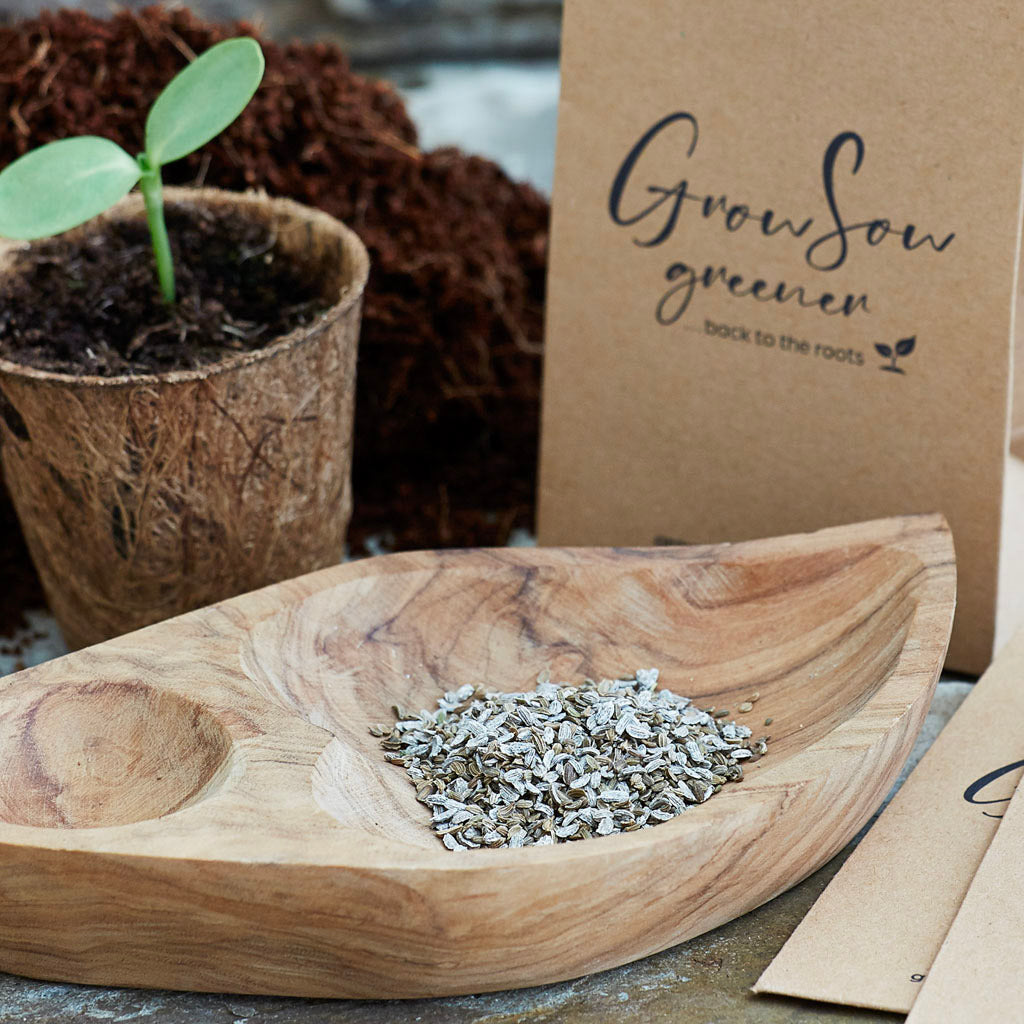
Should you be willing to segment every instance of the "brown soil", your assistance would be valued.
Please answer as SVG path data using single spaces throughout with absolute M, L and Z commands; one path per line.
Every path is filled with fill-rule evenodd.
M 45 603 L 41 585 L 32 567 L 27 548 L 1 474 L 0 475 L 0 537 L 5 538 L 0 545 L 0 637 L 8 637 L 25 625 L 23 610 L 43 607 Z
M 234 189 L 255 186 L 322 208 L 355 228 L 369 248 L 374 266 L 366 297 L 358 372 L 354 470 L 355 510 L 349 534 L 354 552 L 362 552 L 367 538 L 385 531 L 396 548 L 503 544 L 514 526 L 532 526 L 537 448 L 540 370 L 548 215 L 547 201 L 530 187 L 512 182 L 494 163 L 449 149 L 424 154 L 400 98 L 388 85 L 359 77 L 336 47 L 322 43 L 280 45 L 261 40 L 268 64 L 264 83 L 239 121 L 200 152 L 165 169 L 167 183 L 199 183 Z M 0 166 L 46 141 L 74 134 L 105 134 L 132 152 L 140 150 L 146 108 L 189 55 L 241 31 L 259 36 L 250 25 L 208 24 L 183 11 L 153 9 L 98 19 L 79 11 L 62 11 L 0 28 L 0 118 Z
M 76 375 L 118 376 L 188 369 L 217 362 L 235 353 L 259 349 L 297 327 L 310 323 L 325 304 L 309 279 L 277 255 L 270 230 L 237 214 L 201 211 L 191 207 L 167 205 L 166 221 L 175 263 L 177 302 L 166 306 L 158 289 L 147 226 L 142 221 L 115 221 L 71 241 L 62 236 L 19 252 L 12 264 L 13 274 L 0 285 L 0 356 L 40 369 Z

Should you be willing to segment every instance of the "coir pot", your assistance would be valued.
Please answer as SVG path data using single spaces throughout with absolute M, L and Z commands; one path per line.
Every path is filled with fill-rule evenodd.
M 331 306 L 312 323 L 282 336 L 266 347 L 196 369 L 107 378 L 46 372 L 0 358 L 0 432 L 4 473 L 33 559 L 68 647 L 79 648 L 219 600 L 339 561 L 352 506 L 350 477 L 357 344 L 363 293 L 370 267 L 366 251 L 356 234 L 328 215 L 287 200 L 208 189 L 167 189 L 166 203 L 233 209 L 270 226 L 280 253 L 321 282 L 321 294 Z M 141 196 L 133 193 L 99 220 L 145 217 Z M 15 244 L 0 247 L 0 273 L 8 272 Z M 96 231 L 95 219 L 76 231 Z

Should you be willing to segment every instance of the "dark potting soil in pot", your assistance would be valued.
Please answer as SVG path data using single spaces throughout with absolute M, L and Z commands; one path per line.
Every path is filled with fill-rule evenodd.
M 301 270 L 278 253 L 270 229 L 237 213 L 168 205 L 166 218 L 176 270 L 177 302 L 168 307 L 158 291 L 148 230 L 144 221 L 112 221 L 78 236 L 53 238 L 18 251 L 11 262 L 12 273 L 0 281 L 0 356 L 35 368 L 67 374 L 108 377 L 190 369 L 218 362 L 236 353 L 260 349 L 295 328 L 308 324 L 328 305 Z

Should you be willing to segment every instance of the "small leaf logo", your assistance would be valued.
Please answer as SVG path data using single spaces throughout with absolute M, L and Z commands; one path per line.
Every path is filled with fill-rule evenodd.
M 884 371 L 901 374 L 905 374 L 905 370 L 896 365 L 899 359 L 910 355 L 916 348 L 916 335 L 896 341 L 895 347 L 879 343 L 875 344 L 876 351 L 884 358 L 892 361 L 890 363 L 879 367 Z

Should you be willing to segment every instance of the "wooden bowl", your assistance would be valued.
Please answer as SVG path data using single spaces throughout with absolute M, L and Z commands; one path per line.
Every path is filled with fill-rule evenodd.
M 475 992 L 559 981 L 642 958 L 743 914 L 800 881 L 844 846 L 877 808 L 893 782 L 923 721 L 946 650 L 954 605 L 955 571 L 950 533 L 940 517 L 914 516 L 731 546 L 621 550 L 520 549 L 402 554 L 332 568 L 188 614 L 9 677 L 0 686 L 0 969 L 41 978 L 98 984 L 332 997 L 407 997 Z M 660 667 L 662 686 L 732 710 L 756 689 L 762 694 L 752 713 L 735 717 L 772 736 L 768 755 L 708 802 L 652 829 L 548 847 L 451 853 L 434 837 L 402 769 L 387 764 L 367 725 L 391 719 L 391 704 L 431 708 L 443 690 L 476 680 L 503 690 L 529 689 L 545 667 L 560 681 L 617 674 Z

